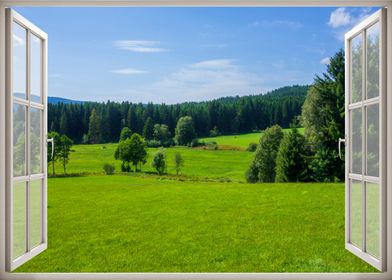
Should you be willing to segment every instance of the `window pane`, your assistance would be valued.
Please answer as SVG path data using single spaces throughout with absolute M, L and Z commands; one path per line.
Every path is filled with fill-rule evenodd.
M 13 260 L 22 255 L 26 252 L 26 182 L 18 182 L 13 184 L 13 249 L 12 258 Z
M 41 230 L 41 219 L 42 191 L 42 180 L 34 180 L 36 181 L 31 181 L 30 186 L 30 211 L 31 209 L 30 218 L 30 231 L 31 235 L 30 236 L 31 248 L 35 247 L 42 243 Z
M 41 78 L 42 74 L 41 68 L 42 66 L 41 62 L 42 56 L 42 40 L 37 37 L 34 34 L 30 33 L 30 65 L 31 73 L 30 71 L 31 93 L 31 101 L 41 103 L 42 82 Z
M 366 107 L 367 115 L 367 132 L 366 130 L 367 136 L 367 175 L 379 177 L 379 105 L 378 104 Z
M 351 41 L 351 104 L 362 100 L 362 92 L 363 70 L 363 35 L 362 33 L 354 37 Z
M 379 240 L 380 230 L 380 222 L 379 215 L 380 211 L 379 192 L 379 185 L 371 183 L 366 183 L 366 251 L 370 254 L 379 259 L 380 254 L 379 249 L 380 249 L 379 245 L 380 239 Z
M 350 159 L 351 165 L 351 173 L 362 174 L 362 133 L 363 129 L 362 124 L 362 108 L 357 108 L 359 109 L 354 109 L 350 111 L 350 115 L 351 119 L 350 123 L 351 125 L 351 140 L 352 138 L 351 145 L 352 145 L 351 150 L 351 161 Z
M 362 184 L 360 181 L 355 180 L 351 180 L 350 185 L 351 198 L 350 209 L 350 233 L 351 231 L 350 239 L 351 243 L 358 247 L 358 248 L 362 248 L 362 225 L 363 227 L 362 219 L 363 215 L 362 210 L 362 201 L 363 197 Z
M 26 36 L 27 32 L 25 28 L 22 27 L 18 24 L 14 22 L 13 25 L 12 55 L 13 55 L 12 59 L 12 63 L 13 71 L 12 75 L 13 96 L 21 98 L 26 99 L 26 60 L 27 62 L 26 53 Z
M 379 67 L 380 53 L 379 49 L 380 49 L 379 41 L 380 39 L 380 23 L 377 23 L 371 27 L 367 31 L 367 56 L 366 60 L 367 66 L 367 98 L 371 98 L 379 96 L 379 75 L 380 71 Z
M 14 177 L 26 175 L 26 144 L 25 146 L 26 140 L 26 107 L 18 104 L 14 104 L 13 107 L 13 170 Z
M 30 136 L 30 144 L 31 152 L 30 150 L 31 155 L 30 162 L 31 166 L 30 166 L 32 175 L 33 174 L 42 173 L 41 162 L 41 147 L 42 149 L 41 142 L 41 110 L 34 108 L 30 107 L 30 127 L 31 131 Z

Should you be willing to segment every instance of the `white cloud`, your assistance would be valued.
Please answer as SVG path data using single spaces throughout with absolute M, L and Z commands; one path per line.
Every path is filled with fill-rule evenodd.
M 234 66 L 233 65 L 234 60 L 232 59 L 215 59 L 213 60 L 209 60 L 203 61 L 196 63 L 190 65 L 191 68 L 206 69 L 226 69 Z
M 330 18 L 328 24 L 330 26 L 333 28 L 348 27 L 350 27 L 358 23 L 371 14 L 372 10 L 372 9 L 367 7 L 358 9 L 358 8 L 347 9 L 347 8 L 342 7 L 335 10 L 330 14 Z
M 330 58 L 328 57 L 326 57 L 320 60 L 321 65 L 322 64 L 325 65 L 329 65 L 330 61 Z
M 146 71 L 136 69 L 132 68 L 126 68 L 122 69 L 118 69 L 109 71 L 112 73 L 124 75 L 136 75 L 146 73 Z
M 125 50 L 135 52 L 153 53 L 158 52 L 165 52 L 169 50 L 167 49 L 161 48 L 156 46 L 159 46 L 161 42 L 157 41 L 134 40 L 133 40 L 118 40 L 113 42 L 114 46 L 122 50 Z
M 288 28 L 292 30 L 297 30 L 303 27 L 303 24 L 297 21 L 281 20 L 265 20 L 259 21 L 255 20 L 257 21 L 252 22 L 250 26 L 253 27 L 272 28 Z
M 334 28 L 336 28 L 349 25 L 353 22 L 353 18 L 350 13 L 346 8 L 342 7 L 340 8 L 338 8 L 331 13 L 330 18 L 328 24 L 329 25 Z
M 145 102 L 152 99 L 154 102 L 171 104 L 180 102 L 209 100 L 226 96 L 256 94 L 260 93 L 266 89 L 262 85 L 265 79 L 260 75 L 243 70 L 241 66 L 237 65 L 233 59 L 215 59 L 211 60 L 207 60 L 187 65 L 169 74 L 157 81 L 149 85 L 139 86 L 123 92 L 128 96 L 128 99 L 138 102 Z

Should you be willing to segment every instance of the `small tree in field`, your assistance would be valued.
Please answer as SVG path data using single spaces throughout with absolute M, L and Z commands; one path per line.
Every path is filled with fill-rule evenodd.
M 72 144 L 73 146 L 73 141 L 65 135 L 61 135 L 60 139 L 60 143 L 59 148 L 58 155 L 60 159 L 63 166 L 64 172 L 65 175 L 66 173 L 66 165 L 68 164 L 69 160 L 69 153 L 70 155 Z
M 128 147 L 130 155 L 130 160 L 133 164 L 135 166 L 135 170 L 136 172 L 141 170 L 141 165 L 146 163 L 147 155 L 146 145 L 145 141 L 138 133 L 134 133 L 129 140 L 129 147 Z M 138 165 L 140 166 L 138 171 Z
M 124 140 L 120 140 L 120 141 L 116 149 L 114 156 L 116 160 L 121 160 L 122 162 L 121 167 L 121 171 L 124 172 L 130 172 L 130 168 L 131 154 L 129 149 L 130 143 L 130 138 L 128 138 Z
M 52 158 L 52 145 L 48 145 L 47 154 L 47 158 L 48 166 L 51 162 L 52 166 L 52 175 L 55 175 L 55 163 L 58 159 L 58 154 L 60 146 L 60 134 L 56 132 L 53 131 L 47 134 L 49 139 L 53 139 L 54 143 L 54 147 L 53 156 Z M 58 146 L 57 148 L 55 147 Z
M 266 129 L 263 135 L 260 139 L 259 145 L 255 153 L 255 156 L 246 174 L 246 178 L 248 182 L 275 182 L 275 174 L 276 158 L 279 147 L 284 134 L 280 126 L 279 125 L 275 125 L 271 127 Z
M 157 171 L 159 175 L 161 175 L 165 173 L 166 169 L 166 157 L 163 149 L 160 149 L 154 156 L 153 160 L 152 165 Z
M 184 165 L 184 161 L 180 153 L 175 153 L 174 158 L 176 173 L 178 177 L 179 172 L 183 166 Z
M 285 134 L 281 142 L 277 156 L 276 163 L 276 182 L 289 182 L 310 181 L 310 173 L 308 160 L 309 156 L 309 150 L 304 136 L 300 134 L 297 128 L 292 128 L 292 130 Z
M 175 138 L 178 145 L 188 145 L 196 138 L 196 134 L 192 117 L 188 116 L 187 116 L 179 118 L 177 125 L 175 129 Z

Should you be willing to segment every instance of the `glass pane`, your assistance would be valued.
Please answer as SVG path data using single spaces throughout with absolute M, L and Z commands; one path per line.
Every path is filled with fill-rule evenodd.
M 380 212 L 379 191 L 379 185 L 371 183 L 366 183 L 366 251 L 370 254 L 379 259 L 380 254 L 379 250 L 380 248 L 379 244 L 380 240 L 379 238 L 380 232 L 380 221 L 379 217 Z
M 30 97 L 33 102 L 41 103 L 42 82 L 41 78 L 42 74 L 41 69 L 42 63 L 41 65 L 42 55 L 42 40 L 30 32 L 30 67 L 31 71 L 30 73 L 31 91 L 31 95 Z
M 13 84 L 12 82 L 13 88 L 13 95 L 20 98 L 26 99 L 26 60 L 27 62 L 26 53 L 26 39 L 27 33 L 26 29 L 22 27 L 18 24 L 14 22 L 13 25 L 12 55 L 13 55 L 12 59 L 13 75 L 12 73 Z
M 362 210 L 362 201 L 363 197 L 362 182 L 355 180 L 351 180 L 350 189 L 351 194 L 350 213 L 350 221 L 351 225 L 350 230 L 351 233 L 350 238 L 351 243 L 358 247 L 358 248 L 362 248 L 362 219 L 363 215 Z
M 42 180 L 34 180 L 36 181 L 31 181 L 30 186 L 30 211 L 31 209 L 30 217 L 31 221 L 30 226 L 30 231 L 31 235 L 30 236 L 31 248 L 35 247 L 42 243 L 41 232 L 41 219 L 42 191 Z
M 362 100 L 362 96 L 363 66 L 363 35 L 362 33 L 354 37 L 351 41 L 351 104 Z
M 367 132 L 366 130 L 367 136 L 367 175 L 372 176 L 379 177 L 379 105 L 377 104 L 366 108 L 367 114 Z
M 367 98 L 371 98 L 379 96 L 379 79 L 380 67 L 379 69 L 380 61 L 380 47 L 379 43 L 380 39 L 380 23 L 377 23 L 371 27 L 367 31 L 367 56 L 366 60 L 367 66 Z
M 350 115 L 351 119 L 350 123 L 351 125 L 351 140 L 352 138 L 351 145 L 351 173 L 362 174 L 362 133 L 363 129 L 362 124 L 362 108 L 357 108 L 359 109 L 354 109 L 350 111 Z
M 33 174 L 42 173 L 41 162 L 41 113 L 42 111 L 38 109 L 30 107 L 30 127 L 31 131 L 30 136 L 30 144 L 31 152 L 30 150 L 31 155 L 30 162 L 31 166 L 30 166 L 32 175 Z
M 13 260 L 22 255 L 26 252 L 26 182 L 18 182 L 13 184 L 13 245 L 13 249 L 12 258 Z
M 13 172 L 14 176 L 21 176 L 26 175 L 26 144 L 25 146 L 26 140 L 26 107 L 18 104 L 14 104 L 13 107 Z

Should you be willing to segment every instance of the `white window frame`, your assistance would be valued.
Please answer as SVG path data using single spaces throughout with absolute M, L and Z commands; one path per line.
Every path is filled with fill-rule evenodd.
M 47 155 L 46 142 L 47 128 L 44 124 L 40 128 L 41 152 L 41 172 L 37 174 L 31 174 L 29 158 L 31 154 L 29 140 L 31 132 L 30 113 L 30 109 L 36 109 L 40 110 L 41 119 L 43 124 L 47 123 L 47 62 L 47 35 L 40 30 L 40 29 L 10 8 L 6 14 L 6 19 L 8 23 L 6 33 L 12 34 L 13 22 L 26 29 L 26 67 L 27 80 L 26 98 L 21 98 L 13 96 L 12 81 L 12 70 L 8 77 L 7 86 L 8 84 L 7 92 L 9 92 L 8 106 L 8 110 L 7 114 L 12 115 L 12 109 L 14 104 L 23 105 L 27 115 L 26 129 L 27 143 L 25 151 L 25 155 L 27 171 L 26 175 L 15 177 L 12 174 L 6 175 L 7 185 L 11 187 L 7 194 L 7 199 L 10 203 L 6 204 L 7 210 L 10 214 L 8 224 L 10 225 L 7 229 L 6 236 L 7 248 L 6 252 L 7 262 L 6 260 L 7 271 L 11 271 L 28 261 L 42 252 L 47 248 L 47 210 L 47 195 L 46 191 L 47 181 Z M 29 214 L 27 215 L 26 232 L 26 246 L 27 252 L 13 260 L 12 261 L 13 231 L 12 225 L 13 223 L 13 184 L 17 182 L 24 182 L 28 184 L 30 189 L 31 182 L 40 180 L 42 185 L 41 194 L 41 223 L 41 244 L 31 249 L 30 238 L 30 224 L 31 218 Z M 31 53 L 30 48 L 31 44 L 30 39 L 31 34 L 42 41 L 41 52 L 41 72 L 40 76 L 41 82 L 40 103 L 31 101 L 30 76 L 30 67 Z M 12 133 L 10 133 L 7 140 L 9 144 L 10 152 L 6 154 L 8 164 L 13 166 L 13 144 Z M 13 57 L 12 40 L 8 40 L 7 53 L 7 58 Z M 8 125 L 7 131 L 12 131 L 13 127 L 12 118 L 9 118 L 6 125 Z M 26 198 L 28 202 L 26 208 L 30 202 L 30 191 L 27 191 Z M 10 60 L 8 58 L 9 70 L 13 67 Z
M 109 6 L 204 6 L 225 7 L 229 6 L 248 7 L 333 7 L 364 6 L 378 6 L 387 8 L 387 59 L 386 63 L 387 73 L 387 97 L 392 95 L 392 0 L 311 0 L 187 0 L 67 0 L 0 0 L 0 279 L 8 280 L 19 279 L 66 280 L 70 279 L 97 280 L 111 279 L 150 280 L 186 279 L 190 280 L 203 279 L 225 280 L 234 279 L 244 280 L 257 279 L 322 279 L 383 280 L 392 279 L 392 222 L 387 223 L 387 230 L 386 267 L 384 273 L 8 273 L 5 266 L 6 260 L 5 250 L 6 246 L 6 202 L 6 178 L 6 102 L 5 98 L 6 70 L 5 64 L 6 58 L 6 47 L 5 43 L 6 33 L 6 7 L 25 6 L 83 6 L 88 7 Z M 387 216 L 392 218 L 392 144 L 388 144 L 386 160 L 382 163 L 387 169 Z M 392 98 L 387 98 L 387 143 L 392 143 Z
M 345 178 L 346 190 L 345 205 L 346 209 L 345 214 L 345 235 L 346 249 L 372 265 L 381 271 L 385 271 L 386 267 L 386 247 L 381 245 L 386 244 L 386 198 L 386 167 L 384 163 L 386 150 L 386 134 L 384 133 L 386 126 L 386 86 L 384 83 L 386 80 L 386 63 L 384 63 L 386 56 L 386 50 L 384 46 L 384 41 L 386 28 L 384 19 L 386 18 L 386 9 L 382 9 L 365 19 L 357 25 L 345 35 L 345 73 L 346 71 L 345 82 L 346 93 L 345 102 L 345 125 L 346 133 L 345 137 L 347 145 L 345 156 Z M 379 211 L 380 223 L 379 231 L 380 235 L 380 257 L 376 258 L 354 245 L 350 242 L 351 236 L 351 198 L 351 180 L 361 181 L 363 190 L 365 189 L 364 184 L 369 183 L 373 183 L 378 185 L 380 189 Z M 381 39 L 379 48 L 380 58 L 379 70 L 381 70 L 379 95 L 370 99 L 366 99 L 351 104 L 351 68 L 351 40 L 358 35 L 363 34 L 364 45 L 367 39 L 365 30 L 377 23 L 380 23 L 380 35 Z M 352 131 L 350 115 L 354 109 L 362 109 L 362 124 L 366 126 L 366 116 L 365 112 L 369 106 L 377 104 L 379 109 L 379 122 L 380 126 L 379 135 L 379 156 L 380 165 L 379 176 L 375 177 L 365 175 L 365 164 L 367 161 L 367 154 L 366 147 L 368 141 L 365 136 L 362 140 L 362 175 L 358 174 L 350 173 L 350 169 L 352 157 L 352 141 L 351 137 Z M 366 248 L 366 231 L 367 223 L 365 214 L 363 214 L 363 241 L 362 248 Z M 361 60 L 365 63 L 367 55 L 367 50 L 364 46 Z M 363 200 L 367 202 L 367 192 L 363 191 Z M 367 90 L 363 87 L 363 95 L 366 95 Z M 366 69 L 367 63 L 362 65 Z M 361 211 L 365 212 L 364 207 Z M 364 135 L 366 135 L 365 128 Z

